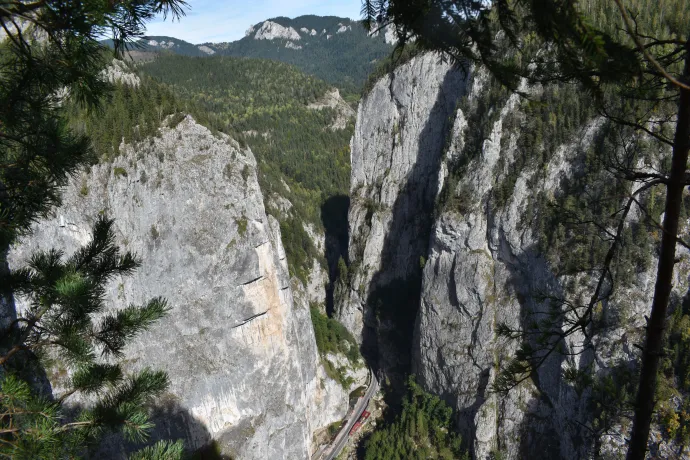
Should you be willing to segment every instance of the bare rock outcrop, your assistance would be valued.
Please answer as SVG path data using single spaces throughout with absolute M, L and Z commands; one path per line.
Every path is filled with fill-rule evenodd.
M 138 87 L 140 84 L 140 78 L 137 74 L 133 72 L 125 62 L 117 59 L 113 59 L 110 65 L 107 66 L 102 72 L 102 77 L 109 82 L 112 83 L 120 82 L 131 87 Z
M 591 388 L 580 388 L 563 378 L 563 369 L 590 371 L 595 381 L 633 368 L 639 352 L 633 345 L 639 342 L 653 292 L 654 268 L 634 271 L 596 311 L 603 330 L 590 339 L 576 333 L 563 343 L 564 354 L 555 352 L 535 374 L 504 396 L 491 391 L 499 370 L 514 354 L 518 344 L 498 336 L 498 325 L 529 329 L 534 318 L 546 318 L 552 305 L 546 295 L 585 303 L 592 291 L 591 281 L 558 272 L 539 244 L 545 230 L 532 225 L 526 218 L 544 203 L 538 197 L 556 197 L 565 194 L 564 184 L 581 169 L 583 158 L 602 130 L 603 121 L 594 117 L 574 128 L 569 140 L 554 148 L 546 164 L 538 167 L 517 161 L 519 130 L 528 127 L 518 95 L 492 93 L 488 74 L 479 68 L 469 78 L 432 55 L 419 55 L 381 79 L 361 102 L 352 145 L 351 207 L 349 213 L 349 264 L 346 282 L 339 283 L 336 298 L 340 320 L 362 341 L 370 359 L 389 375 L 408 363 L 424 389 L 445 399 L 456 411 L 457 422 L 474 458 L 551 458 L 578 459 L 620 455 L 625 447 L 626 425 L 622 424 L 594 437 L 588 428 L 596 425 Z M 687 252 L 682 250 L 676 269 L 674 299 L 681 299 L 688 290 Z M 679 455 L 679 448 L 664 440 L 656 427 L 652 438 L 656 454 L 663 458 Z M 497 195 L 510 179 L 508 196 L 499 202 Z M 629 219 L 632 223 L 642 212 L 633 208 Z M 411 343 L 411 358 L 399 344 Z M 476 124 L 480 120 L 489 125 L 486 131 Z
M 72 182 L 64 193 L 64 205 L 56 211 L 54 218 L 37 224 L 32 235 L 15 247 L 9 256 L 10 268 L 22 265 L 33 249 L 57 247 L 69 254 L 89 239 L 90 224 L 99 213 L 114 217 L 120 245 L 140 255 L 144 265 L 131 277 L 112 282 L 108 295 L 115 309 L 161 295 L 168 299 L 173 311 L 126 349 L 127 368 L 134 370 L 148 366 L 167 371 L 171 381 L 169 392 L 158 411 L 156 438 L 184 438 L 188 448 L 197 449 L 216 439 L 225 454 L 244 459 L 286 459 L 309 458 L 314 431 L 342 417 L 347 408 L 347 396 L 336 382 L 326 378 L 318 357 L 309 310 L 303 303 L 294 303 L 278 222 L 267 216 L 256 175 L 256 162 L 251 152 L 224 135 L 215 135 L 188 116 L 176 126 L 161 128 L 158 136 L 133 145 L 121 145 L 121 155 L 111 164 L 98 164 Z
M 439 187 L 439 171 L 445 144 L 445 135 L 452 123 L 449 119 L 464 91 L 465 79 L 462 73 L 448 64 L 439 63 L 439 56 L 428 54 L 403 65 L 379 81 L 360 103 L 354 137 L 351 142 L 352 175 L 351 182 L 351 202 L 348 219 L 350 240 L 349 247 L 350 270 L 347 285 L 339 284 L 336 294 L 336 307 L 340 321 L 363 343 L 365 354 L 378 349 L 379 365 L 390 369 L 400 367 L 409 358 L 399 355 L 397 346 L 391 346 L 385 337 L 398 336 L 407 328 L 410 334 L 415 319 L 404 314 L 406 300 L 401 301 L 395 314 L 392 309 L 393 295 L 400 295 L 403 299 L 412 298 L 406 294 L 419 289 L 418 276 L 421 257 L 426 256 L 433 215 L 433 207 Z
M 308 108 L 315 110 L 320 110 L 326 108 L 328 108 L 336 110 L 337 114 L 336 118 L 329 128 L 333 130 L 338 130 L 345 129 L 348 122 L 356 116 L 355 112 L 345 100 L 343 100 L 338 89 L 334 87 L 331 91 L 327 91 L 322 98 L 308 105 Z
M 291 27 L 285 27 L 277 23 L 270 21 L 265 21 L 258 29 L 253 37 L 257 40 L 266 40 L 283 39 L 299 41 L 301 37 L 295 29 Z

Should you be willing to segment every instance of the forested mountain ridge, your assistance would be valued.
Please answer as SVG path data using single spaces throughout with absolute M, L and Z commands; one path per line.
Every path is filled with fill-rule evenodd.
M 189 56 L 195 56 L 200 57 L 214 54 L 214 51 L 206 47 L 200 45 L 196 45 L 173 37 L 165 36 L 148 36 L 145 38 L 137 41 L 128 47 L 133 51 L 138 51 L 158 53 L 167 52 Z M 112 47 L 112 40 L 105 40 L 101 42 L 107 46 Z
M 231 42 L 192 44 L 175 38 L 163 36 L 151 36 L 138 41 L 133 49 L 161 53 L 169 53 L 200 57 L 217 55 L 270 59 L 294 65 L 303 72 L 312 75 L 337 87 L 348 101 L 356 100 L 368 76 L 376 67 L 378 62 L 392 53 L 395 37 L 389 33 L 370 35 L 359 21 L 331 16 L 326 17 L 308 15 L 295 18 L 277 17 L 252 25 L 241 40 Z
M 273 59 L 292 64 L 308 74 L 314 75 L 336 86 L 345 94 L 358 94 L 369 73 L 375 68 L 377 62 L 392 52 L 392 44 L 385 34 L 372 37 L 359 21 L 354 21 L 347 18 L 313 16 L 309 15 L 291 19 L 283 17 L 274 18 L 254 25 L 248 29 L 246 36 L 239 41 L 227 43 L 205 44 L 217 52 L 224 55 Z M 266 39 L 266 26 L 269 22 L 280 26 L 288 30 L 289 34 L 281 34 L 272 39 Z

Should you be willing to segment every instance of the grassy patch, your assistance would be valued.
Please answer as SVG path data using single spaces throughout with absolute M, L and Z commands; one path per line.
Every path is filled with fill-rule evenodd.
M 236 223 L 238 228 L 238 232 L 240 236 L 244 237 L 247 231 L 248 223 L 248 222 L 247 218 L 243 216 L 242 218 L 238 219 L 236 219 Z
M 127 176 L 127 172 L 124 168 L 120 167 L 114 167 L 113 169 L 113 173 L 115 176 L 116 177 L 125 177 Z
M 351 363 L 355 364 L 360 360 L 360 355 L 357 343 L 351 333 L 340 323 L 336 320 L 327 316 L 320 312 L 318 308 L 312 305 L 310 308 L 312 321 L 318 350 L 323 355 L 330 353 L 340 353 L 345 355 Z

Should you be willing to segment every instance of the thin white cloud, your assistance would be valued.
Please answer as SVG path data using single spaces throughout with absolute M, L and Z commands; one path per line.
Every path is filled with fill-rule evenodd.
M 147 34 L 152 36 L 159 35 L 170 36 L 196 44 L 211 41 L 232 41 L 242 38 L 246 30 L 252 25 L 272 17 L 281 16 L 294 17 L 307 14 L 325 15 L 358 18 L 362 0 L 331 0 L 327 1 L 307 0 L 255 0 L 251 2 L 235 0 L 220 1 L 216 0 L 188 0 L 191 9 L 186 16 L 179 21 L 172 22 L 169 17 L 167 21 L 157 20 L 149 24 L 147 28 Z

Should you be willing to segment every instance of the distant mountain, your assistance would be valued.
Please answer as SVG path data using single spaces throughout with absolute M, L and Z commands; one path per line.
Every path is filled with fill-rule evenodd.
M 389 31 L 381 34 L 370 35 L 360 22 L 333 16 L 324 17 L 309 15 L 295 18 L 277 17 L 255 24 L 248 29 L 244 38 L 234 42 L 194 44 L 168 36 L 151 36 L 138 42 L 139 50 L 147 52 L 166 52 L 195 57 L 204 57 L 212 55 L 221 55 L 269 59 L 291 64 L 308 74 L 323 80 L 339 88 L 345 98 L 349 95 L 358 96 L 369 74 L 374 70 L 378 61 L 386 57 L 391 53 L 395 40 L 395 35 Z M 104 41 L 107 45 L 112 46 L 111 41 Z
M 170 52 L 181 55 L 197 57 L 201 57 L 215 54 L 214 50 L 202 45 L 195 45 L 180 39 L 166 36 L 150 36 L 138 41 L 133 49 L 138 51 L 151 52 Z M 104 40 L 102 43 L 112 48 L 112 40 Z
M 377 61 L 391 53 L 395 38 L 390 33 L 371 36 L 361 23 L 350 19 L 330 16 L 326 17 L 309 15 L 291 19 L 284 17 L 273 18 L 256 24 L 248 29 L 244 38 L 238 41 L 229 43 L 209 43 L 203 44 L 219 54 L 242 57 L 252 57 L 276 60 L 292 64 L 307 73 L 318 77 L 338 87 L 346 94 L 358 93 L 368 76 L 375 67 Z

